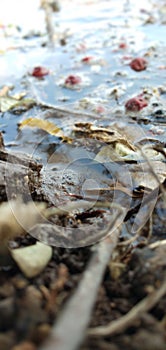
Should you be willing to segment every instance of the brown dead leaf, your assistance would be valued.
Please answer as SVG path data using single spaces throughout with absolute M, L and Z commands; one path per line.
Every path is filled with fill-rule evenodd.
M 75 133 L 81 134 L 83 136 L 87 136 L 87 137 L 96 139 L 107 144 L 114 144 L 115 147 L 117 143 L 121 143 L 122 144 L 130 150 L 135 151 L 136 148 L 135 147 L 127 138 L 118 131 L 116 130 L 118 129 L 107 127 L 109 128 L 99 127 L 94 125 L 90 123 L 76 123 L 74 129 Z

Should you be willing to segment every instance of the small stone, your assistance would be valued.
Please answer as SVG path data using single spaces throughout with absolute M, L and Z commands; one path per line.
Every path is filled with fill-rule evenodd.
M 26 277 L 31 278 L 32 278 L 40 274 L 47 265 L 52 256 L 52 247 L 46 245 L 40 242 L 37 243 L 37 244 L 30 246 L 13 250 L 11 250 L 11 254 L 13 258 L 19 267 Z

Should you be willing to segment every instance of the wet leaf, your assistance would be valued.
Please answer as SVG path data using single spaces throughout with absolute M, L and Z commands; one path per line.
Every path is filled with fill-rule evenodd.
M 130 175 L 132 179 L 133 184 L 133 188 L 140 187 L 148 188 L 152 190 L 158 187 L 159 183 L 163 183 L 166 178 L 166 172 L 165 155 L 151 146 L 144 145 L 141 150 L 140 147 L 136 148 L 133 150 L 119 140 L 115 143 L 102 147 L 98 154 L 96 155 L 95 160 L 102 163 L 107 162 L 107 163 L 112 162 L 130 162 L 133 164 L 128 164 L 128 170 Z M 151 169 L 146 160 L 147 158 L 150 162 L 152 168 L 158 178 L 158 182 Z
M 130 170 L 132 175 L 134 187 L 138 187 L 142 186 L 146 188 L 148 188 L 152 190 L 158 187 L 158 182 L 155 178 L 150 169 L 149 165 L 146 163 L 142 164 L 132 164 L 132 167 L 131 165 Z M 158 178 L 161 184 L 162 183 L 165 181 L 166 177 L 166 165 L 164 162 L 158 161 L 151 161 L 151 165 Z
M 53 123 L 48 121 L 37 118 L 28 118 L 20 123 L 20 128 L 27 127 L 25 126 L 32 127 L 33 127 L 41 129 L 52 135 L 54 135 L 58 137 L 60 137 L 64 140 L 68 142 L 71 142 L 71 139 L 63 135 L 63 133 L 61 129 Z
M 145 161 L 145 159 L 140 149 L 135 147 L 135 150 L 133 150 L 119 140 L 114 146 L 110 145 L 102 147 L 100 151 L 95 158 L 95 160 L 102 162 L 118 161 L 123 161 L 140 162 Z M 143 146 L 143 152 L 148 159 L 155 161 L 164 161 L 165 157 L 164 157 L 163 153 L 156 150 L 149 146 L 149 147 L 145 146 L 144 148 Z
M 117 141 L 115 145 L 110 145 L 102 147 L 99 153 L 96 155 L 95 160 L 100 162 L 104 162 L 130 160 L 138 160 L 137 154 L 130 148 L 126 145 L 120 141 Z
M 134 145 L 123 135 L 117 130 L 118 129 L 108 127 L 108 128 L 96 126 L 90 123 L 76 123 L 74 128 L 75 132 L 82 135 L 83 136 L 96 139 L 102 142 L 109 144 L 113 144 L 113 147 L 118 147 L 116 143 L 123 145 L 120 152 L 125 153 L 126 153 L 125 147 L 131 151 L 135 151 L 136 149 Z
M 0 111 L 4 113 L 15 108 L 21 107 L 25 107 L 27 109 L 31 107 L 36 104 L 35 100 L 30 98 L 18 100 L 18 99 L 7 96 L 5 97 L 0 97 Z

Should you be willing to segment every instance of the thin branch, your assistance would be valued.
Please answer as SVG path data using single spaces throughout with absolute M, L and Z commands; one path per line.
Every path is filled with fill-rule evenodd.
M 161 246 L 166 245 L 166 238 L 165 240 L 157 241 L 153 243 L 152 242 L 149 246 L 148 244 L 148 248 L 153 249 L 154 249 Z
M 46 29 L 48 34 L 49 42 L 53 47 L 55 43 L 55 35 L 53 19 L 53 10 L 51 5 L 48 0 L 43 0 L 41 5 L 43 9 L 45 12 L 45 17 Z
M 146 312 L 153 308 L 158 302 L 166 293 L 166 280 L 164 280 L 159 289 L 156 290 L 142 300 L 131 309 L 127 314 L 116 320 L 110 323 L 105 326 L 96 327 L 88 330 L 88 335 L 96 337 L 101 336 L 111 336 L 117 334 L 118 334 L 124 331 L 133 324 L 133 322 L 139 318 Z
M 131 238 L 126 240 L 126 241 L 119 242 L 118 245 L 120 247 L 122 247 L 127 246 L 131 244 L 135 241 L 140 237 L 140 234 L 138 233 L 132 237 Z

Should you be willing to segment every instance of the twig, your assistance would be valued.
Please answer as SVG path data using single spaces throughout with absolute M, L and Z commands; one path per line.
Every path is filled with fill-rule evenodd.
M 153 249 L 154 249 L 160 246 L 165 245 L 166 245 L 166 238 L 165 240 L 157 241 L 153 243 L 152 242 L 149 246 L 148 244 L 148 248 Z
M 142 231 L 142 227 L 134 236 L 129 239 L 126 240 L 118 243 L 118 247 L 121 247 L 128 246 L 138 239 L 140 236 Z M 130 233 L 129 230 L 128 232 Z
M 96 246 L 96 250 L 93 254 L 90 261 L 88 266 L 85 271 L 82 279 L 74 295 L 69 301 L 56 324 L 53 328 L 53 330 L 48 340 L 40 350 L 55 350 L 74 350 L 78 348 L 84 338 L 87 327 L 90 321 L 91 313 L 95 303 L 99 286 L 101 284 L 104 272 L 112 254 L 117 244 L 120 230 L 116 229 L 113 234 L 101 242 Z
M 137 240 L 137 238 L 141 235 L 138 233 L 132 237 L 131 238 L 126 240 L 126 241 L 120 242 L 119 241 L 118 246 L 121 247 L 127 246 L 131 244 L 135 241 Z
M 156 290 L 142 300 L 131 309 L 127 314 L 116 320 L 110 323 L 105 326 L 97 327 L 88 330 L 88 335 L 97 337 L 100 336 L 110 336 L 121 333 L 122 332 L 132 325 L 135 320 L 141 317 L 141 315 L 153 308 L 157 303 L 166 293 L 166 280 L 164 280 L 159 289 Z
M 148 235 L 147 239 L 149 242 L 152 236 L 153 230 L 153 218 L 152 213 L 149 218 L 149 222 Z
M 48 0 L 43 0 L 42 3 L 42 8 L 44 9 L 45 13 L 45 18 L 46 28 L 48 35 L 50 44 L 53 46 L 54 46 L 55 42 L 55 36 L 53 20 L 53 10 L 51 5 Z

